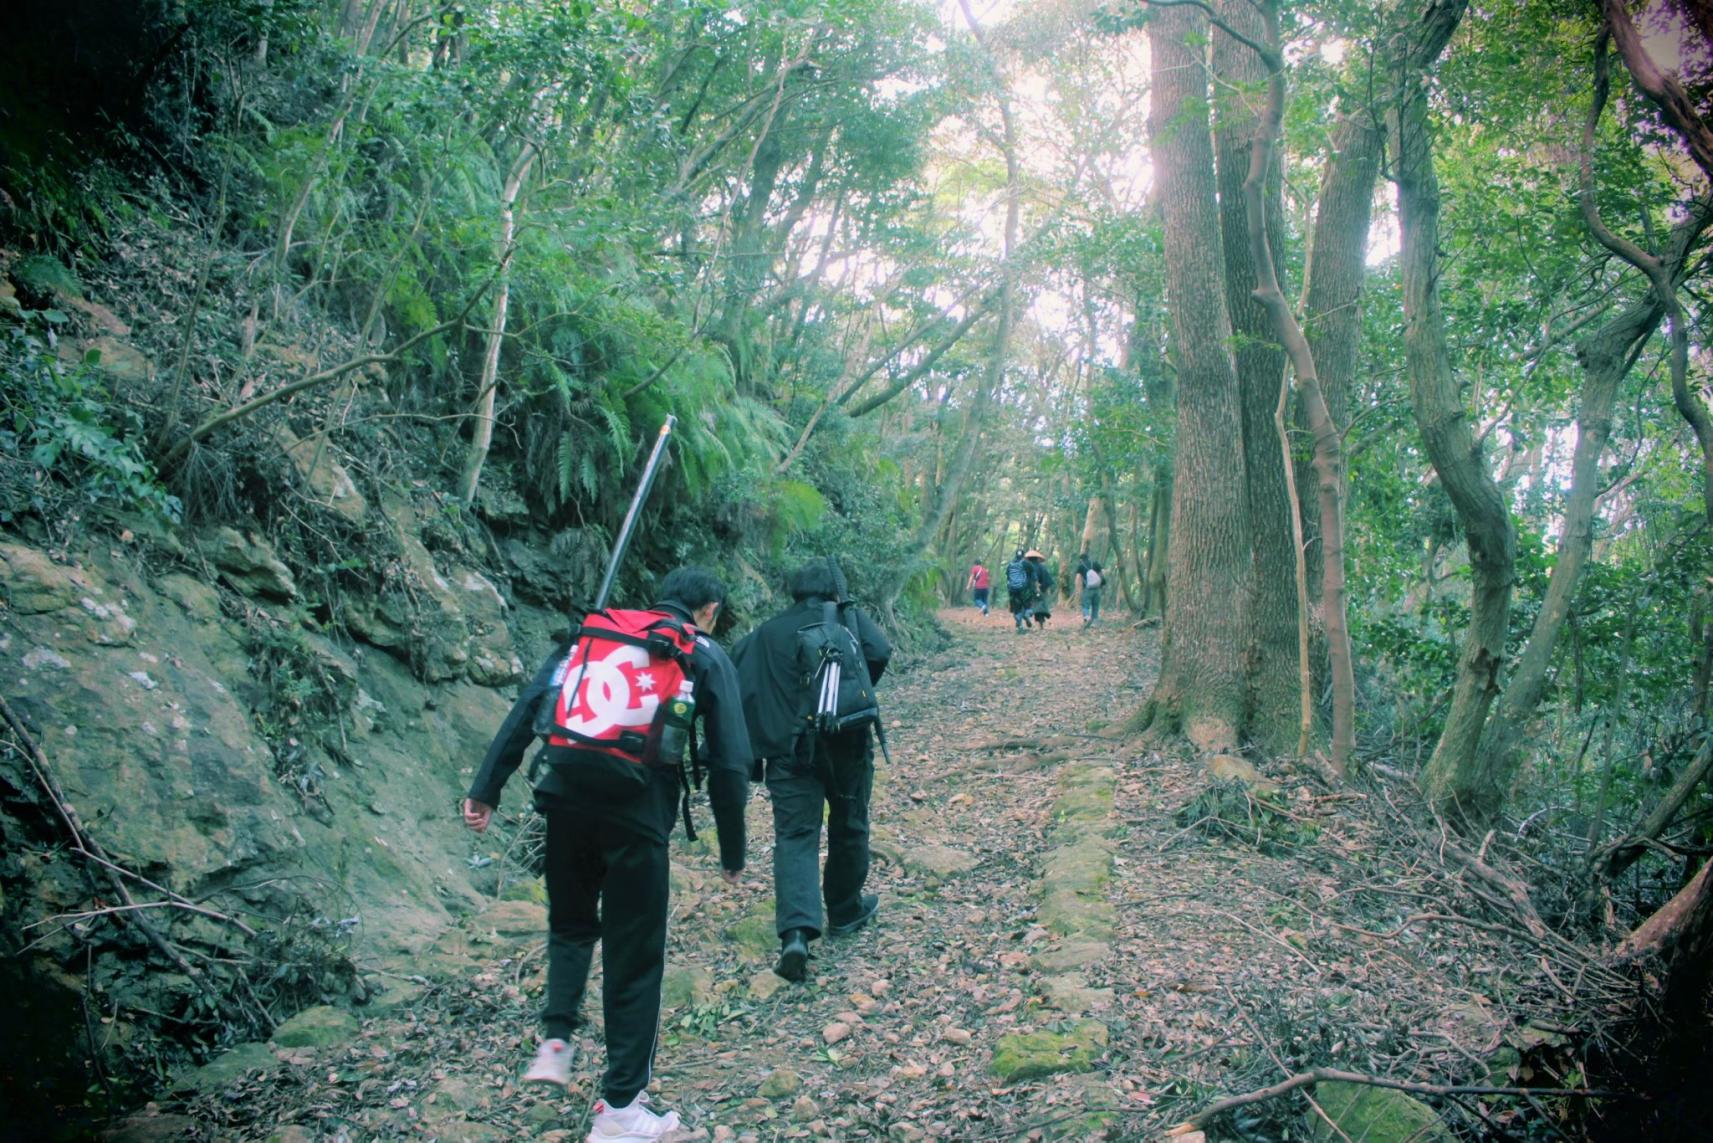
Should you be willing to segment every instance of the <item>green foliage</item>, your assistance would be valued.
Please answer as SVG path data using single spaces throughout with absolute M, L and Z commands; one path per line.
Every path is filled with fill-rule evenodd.
M 49 309 L 28 312 L 24 323 L 8 328 L 0 352 L 0 368 L 7 381 L 0 393 L 0 458 L 4 458 L 4 475 L 0 479 L 0 522 L 10 523 L 24 509 L 45 515 L 65 496 L 101 511 L 144 512 L 176 523 L 181 513 L 181 503 L 163 488 L 145 452 L 141 419 L 133 409 L 114 400 L 99 369 L 100 354 L 92 350 L 76 365 L 66 365 L 53 354 L 54 328 L 69 320 L 62 311 Z

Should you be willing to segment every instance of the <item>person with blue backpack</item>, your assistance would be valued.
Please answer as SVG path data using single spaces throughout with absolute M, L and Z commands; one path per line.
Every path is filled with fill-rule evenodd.
M 1026 557 L 1025 549 L 1019 548 L 1006 567 L 1006 579 L 1008 594 L 1008 603 L 1016 629 L 1020 633 L 1029 629 L 1038 583 L 1036 565 Z

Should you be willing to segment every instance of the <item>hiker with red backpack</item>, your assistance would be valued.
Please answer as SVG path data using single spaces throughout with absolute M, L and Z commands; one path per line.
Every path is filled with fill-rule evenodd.
M 463 820 L 478 833 L 487 829 L 503 788 L 537 733 L 548 739 L 530 767 L 536 805 L 546 818 L 546 885 L 549 905 L 544 1033 L 524 1081 L 568 1084 L 595 942 L 603 945 L 603 1000 L 607 1066 L 587 1143 L 625 1143 L 661 1139 L 681 1125 L 676 1112 L 657 1113 L 647 1106 L 661 999 L 668 911 L 669 839 L 682 799 L 689 832 L 689 766 L 705 756 L 723 879 L 734 886 L 745 864 L 745 807 L 752 754 L 732 662 L 708 635 L 727 596 L 722 582 L 705 569 L 686 567 L 671 572 L 660 586 L 660 601 L 646 611 L 614 609 L 592 611 L 544 664 L 520 695 L 490 746 L 464 801 Z M 704 748 L 683 757 L 699 723 Z

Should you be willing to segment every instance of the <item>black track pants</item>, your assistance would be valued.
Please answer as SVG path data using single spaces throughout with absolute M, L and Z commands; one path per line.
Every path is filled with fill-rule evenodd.
M 603 945 L 603 1005 L 607 1058 L 603 1095 L 612 1106 L 627 1106 L 649 1082 L 659 1019 L 669 893 L 669 846 L 599 818 L 553 810 L 546 814 L 546 883 L 549 900 L 548 978 L 544 1023 L 546 1036 L 569 1039 L 582 1022 L 581 1011 L 596 940 Z
M 769 762 L 766 780 L 775 822 L 774 865 L 777 933 L 801 927 L 813 938 L 824 930 L 822 908 L 824 900 L 828 924 L 849 923 L 860 910 L 860 897 L 869 869 L 869 810 L 873 779 L 872 751 L 866 730 L 819 741 L 814 757 Z M 819 867 L 823 803 L 826 807 L 828 853 L 824 873 Z

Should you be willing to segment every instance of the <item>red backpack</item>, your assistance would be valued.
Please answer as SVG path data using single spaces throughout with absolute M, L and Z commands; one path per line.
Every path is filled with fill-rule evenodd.
M 550 745 L 591 751 L 634 764 L 653 765 L 658 761 L 663 702 L 679 693 L 687 678 L 689 658 L 695 647 L 696 628 L 666 611 L 610 609 L 588 613 L 579 627 L 571 654 L 556 670 L 539 712 L 544 717 L 537 728 Z

